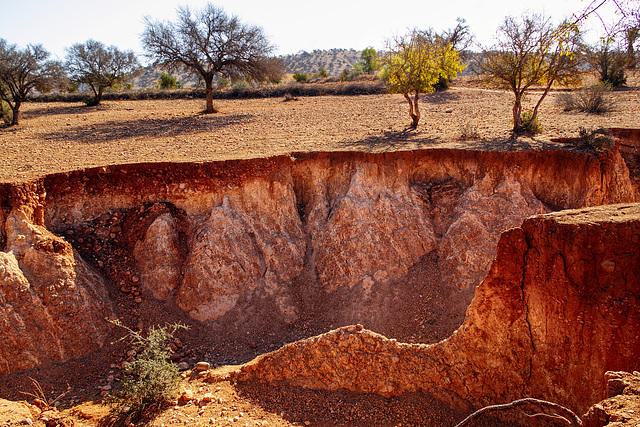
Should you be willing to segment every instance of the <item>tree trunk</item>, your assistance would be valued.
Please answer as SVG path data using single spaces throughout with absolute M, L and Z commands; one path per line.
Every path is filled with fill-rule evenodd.
M 21 101 L 15 101 L 13 105 L 11 107 L 12 111 L 12 115 L 11 126 L 20 124 L 19 123 L 19 110 L 21 105 Z
M 515 97 L 516 97 L 513 108 L 513 132 L 520 132 L 522 129 L 521 115 L 522 109 L 522 98 L 521 94 L 517 93 L 516 92 Z
M 419 101 L 419 93 L 417 90 L 414 97 L 414 113 L 412 126 L 414 129 L 418 127 L 419 119 L 420 121 Z
M 210 114 L 214 113 L 216 112 L 213 104 L 213 77 L 211 76 L 212 77 L 207 76 L 205 80 L 206 92 L 206 108 L 205 113 Z
M 536 121 L 540 105 L 545 98 L 549 92 L 555 80 L 551 79 L 547 84 L 545 90 L 539 99 L 533 111 L 533 113 L 530 121 L 526 130 L 531 132 L 532 131 L 532 127 L 535 122 Z
M 103 88 L 104 87 L 100 86 L 96 95 L 96 97 L 95 104 L 93 105 L 97 105 L 102 101 L 103 93 Z
M 409 114 L 412 120 L 411 128 L 417 128 L 420 117 L 418 106 L 418 99 L 419 95 L 417 92 L 413 101 L 407 92 L 403 94 L 409 105 Z

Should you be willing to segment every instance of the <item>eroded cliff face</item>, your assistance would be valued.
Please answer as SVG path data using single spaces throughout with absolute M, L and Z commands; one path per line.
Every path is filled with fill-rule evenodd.
M 557 402 L 581 414 L 604 397 L 606 371 L 632 371 L 637 369 L 640 358 L 640 311 L 637 304 L 640 294 L 640 205 L 610 206 L 535 216 L 525 220 L 522 226 L 505 232 L 499 242 L 497 255 L 487 276 L 477 289 L 463 325 L 447 340 L 433 345 L 400 343 L 364 329 L 361 325 L 341 328 L 322 335 L 288 345 L 275 352 L 261 356 L 242 367 L 235 375 L 238 380 L 284 383 L 310 388 L 334 390 L 342 388 L 350 390 L 392 396 L 415 391 L 427 392 L 456 407 L 467 410 L 494 403 L 503 403 L 524 397 L 537 397 Z
M 475 289 L 489 269 L 500 233 L 521 223 L 528 216 L 558 209 L 636 200 L 636 192 L 621 154 L 615 149 L 599 156 L 567 151 L 523 152 L 490 152 L 435 150 L 383 154 L 345 153 L 296 154 L 277 158 L 204 164 L 157 164 L 116 166 L 49 176 L 34 184 L 39 191 L 18 197 L 9 196 L 22 186 L 4 185 L 2 217 L 5 264 L 13 271 L 1 281 L 5 301 L 20 287 L 67 289 L 72 303 L 60 305 L 68 311 L 57 313 L 53 300 L 38 295 L 41 306 L 29 311 L 65 323 L 67 328 L 49 332 L 52 344 L 35 353 L 28 365 L 21 366 L 23 343 L 2 357 L 7 372 L 38 364 L 45 359 L 63 360 L 71 356 L 60 341 L 76 348 L 75 357 L 94 347 L 76 344 L 90 334 L 89 342 L 99 345 L 105 334 L 104 322 L 94 319 L 112 315 L 110 301 L 117 301 L 116 316 L 128 316 L 156 301 L 178 308 L 194 320 L 246 335 L 313 321 L 316 329 L 356 323 L 398 338 L 432 343 L 449 335 L 461 322 Z M 12 319 L 6 302 L 2 322 Z
M 0 349 L 0 374 L 34 367 L 46 360 L 63 360 L 84 354 L 101 346 L 109 329 L 105 318 L 114 316 L 103 277 L 84 261 L 68 242 L 53 234 L 43 226 L 42 200 L 44 196 L 43 189 L 35 185 L 26 185 L 14 190 L 10 197 L 18 201 L 5 218 L 4 229 L 6 236 L 5 250 L 0 253 L 0 320 L 2 324 L 0 339 L 3 344 Z

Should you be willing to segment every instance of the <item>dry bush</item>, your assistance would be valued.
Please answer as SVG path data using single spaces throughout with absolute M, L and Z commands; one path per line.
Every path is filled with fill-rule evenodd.
M 616 107 L 614 99 L 609 94 L 611 91 L 611 86 L 602 82 L 586 86 L 574 92 L 568 92 L 558 95 L 556 103 L 566 111 L 570 111 L 575 110 L 595 114 L 603 114 L 613 111 Z
M 468 121 L 460 126 L 461 140 L 471 140 L 480 139 L 481 137 L 480 133 L 479 133 L 477 125 Z

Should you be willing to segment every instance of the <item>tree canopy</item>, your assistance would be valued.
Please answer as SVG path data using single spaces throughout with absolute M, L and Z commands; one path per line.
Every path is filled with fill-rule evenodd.
M 10 124 L 16 126 L 19 122 L 19 112 L 21 105 L 33 89 L 43 92 L 47 92 L 57 87 L 62 87 L 66 79 L 62 64 L 58 61 L 49 60 L 49 53 L 40 45 L 29 45 L 23 50 L 14 45 L 10 45 L 4 39 L 0 39 L 0 100 L 8 104 L 12 112 Z
M 387 52 L 383 60 L 384 68 L 383 78 L 389 83 L 391 93 L 402 93 L 409 104 L 409 114 L 412 120 L 411 126 L 415 129 L 418 125 L 420 116 L 418 101 L 421 93 L 432 93 L 436 84 L 443 78 L 453 78 L 464 68 L 459 59 L 458 52 L 442 37 L 437 35 L 430 30 L 422 31 L 414 29 L 404 36 L 396 38 L 388 42 Z M 413 98 L 409 95 L 413 94 Z
M 121 51 L 115 46 L 106 47 L 103 43 L 90 39 L 84 43 L 76 44 L 67 49 L 66 61 L 65 65 L 72 81 L 87 84 L 91 89 L 94 95 L 94 99 L 90 104 L 97 105 L 101 102 L 104 89 L 114 87 L 125 83 L 141 68 L 136 55 L 131 51 Z
M 205 83 L 206 93 L 206 112 L 210 113 L 215 112 L 212 95 L 214 88 L 213 80 L 216 76 L 225 78 L 242 77 L 263 81 L 272 78 L 274 62 L 270 56 L 274 49 L 260 27 L 244 24 L 235 16 L 230 16 L 222 9 L 208 3 L 203 9 L 194 11 L 187 6 L 178 8 L 178 16 L 176 22 L 161 22 L 145 17 L 145 29 L 142 35 L 142 42 L 149 57 L 155 60 L 155 64 L 164 66 L 170 69 L 179 69 L 199 75 Z
M 366 47 L 361 53 L 361 57 L 360 62 L 363 72 L 367 74 L 372 74 L 376 72 L 380 68 L 380 64 L 377 52 L 373 47 Z
M 475 70 L 503 88 L 512 91 L 515 97 L 513 108 L 513 132 L 532 131 L 532 127 L 536 121 L 539 107 L 553 85 L 574 85 L 579 83 L 581 79 L 579 67 L 580 63 L 579 47 L 581 43 L 580 33 L 573 27 L 565 25 L 554 26 L 549 18 L 539 15 L 524 15 L 520 19 L 510 16 L 506 17 L 497 34 L 497 43 L 492 47 L 483 49 L 481 59 Z M 542 85 L 544 90 L 524 124 L 522 118 L 524 98 L 535 85 Z

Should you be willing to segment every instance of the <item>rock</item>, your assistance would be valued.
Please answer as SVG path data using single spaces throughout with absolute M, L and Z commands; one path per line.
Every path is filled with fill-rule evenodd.
M 439 243 L 438 252 L 441 259 L 442 282 L 472 295 L 474 289 L 486 275 L 491 261 L 495 258 L 497 244 L 500 234 L 508 229 L 520 226 L 527 217 L 548 212 L 544 206 L 533 194 L 529 188 L 515 180 L 513 176 L 507 176 L 497 180 L 488 174 L 481 180 L 462 194 L 451 215 L 454 219 Z
M 210 369 L 210 364 L 207 362 L 198 362 L 195 367 L 197 371 L 206 371 Z
M 186 362 L 180 362 L 178 365 L 178 369 L 181 371 L 185 371 L 189 369 L 189 364 Z
M 179 400 L 182 404 L 187 403 L 193 400 L 194 398 L 194 394 L 192 390 L 188 389 L 186 390 L 184 390 L 181 395 Z
M 385 284 L 406 274 L 410 266 L 417 262 L 419 258 L 435 249 L 436 242 L 431 222 L 424 215 L 423 204 L 410 188 L 407 174 L 384 170 L 384 166 L 373 163 L 359 164 L 350 180 L 344 196 L 329 200 L 322 196 L 323 183 L 319 182 L 310 208 L 309 219 L 313 246 L 316 253 L 316 266 L 319 280 L 326 291 L 330 293 L 342 287 L 350 288 L 367 278 L 376 280 Z
M 262 294 L 264 299 L 271 299 L 265 308 L 271 310 L 275 306 L 288 323 L 296 319 L 295 308 L 290 301 L 291 297 L 288 284 L 302 269 L 306 245 L 306 241 L 297 212 L 293 188 L 286 182 L 258 180 L 246 183 L 241 189 L 224 197 L 221 205 L 213 208 L 206 219 L 198 224 L 185 267 L 184 279 L 178 293 L 176 302 L 180 308 L 199 321 L 216 320 L 233 309 L 241 299 L 255 293 Z
M 636 426 L 640 424 L 640 373 L 636 372 L 632 373 L 626 372 L 613 372 L 609 371 L 604 375 L 607 382 L 607 391 L 604 400 L 592 406 L 582 418 L 584 427 L 600 427 L 622 425 Z
M 182 259 L 180 253 L 178 232 L 176 220 L 168 212 L 157 217 L 147 230 L 143 241 L 137 242 L 134 249 L 134 256 L 138 265 L 138 269 L 141 273 L 141 279 L 136 276 L 131 277 L 132 282 L 136 283 L 140 280 L 144 287 L 150 290 L 156 299 L 164 300 L 180 285 L 180 271 Z

